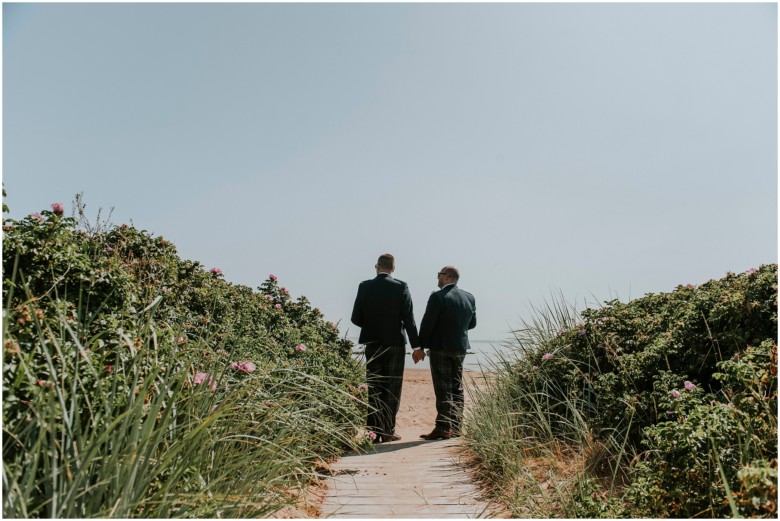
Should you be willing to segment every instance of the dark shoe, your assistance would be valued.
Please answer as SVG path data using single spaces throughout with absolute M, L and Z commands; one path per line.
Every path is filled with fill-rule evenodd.
M 382 436 L 383 441 L 387 442 L 391 442 L 400 440 L 402 439 L 400 435 L 394 434 L 390 434 L 392 435 L 386 435 Z
M 436 428 L 428 434 L 420 435 L 420 438 L 427 440 L 450 439 L 451 436 L 450 431 L 446 431 L 438 428 Z

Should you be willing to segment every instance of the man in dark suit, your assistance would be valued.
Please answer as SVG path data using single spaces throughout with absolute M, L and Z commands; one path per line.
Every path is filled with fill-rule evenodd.
M 399 406 L 402 387 L 406 340 L 404 334 L 404 329 L 413 348 L 419 346 L 418 332 L 413 313 L 412 301 L 407 284 L 390 276 L 394 270 L 394 256 L 383 253 L 375 266 L 377 277 L 360 283 L 350 321 L 361 328 L 359 342 L 365 346 L 369 409 L 367 421 L 367 428 L 376 434 L 375 442 L 395 441 L 401 438 L 395 432 L 396 417 Z
M 473 329 L 477 324 L 475 300 L 472 294 L 458 288 L 459 272 L 454 266 L 446 266 L 437 274 L 439 291 L 434 292 L 429 298 L 421 324 L 419 337 L 421 347 L 429 350 L 431 372 L 436 402 L 437 415 L 434 431 L 419 437 L 430 440 L 445 439 L 459 435 L 464 403 L 463 381 L 462 376 L 464 358 L 469 347 L 468 330 Z M 426 357 L 421 348 L 413 351 L 414 363 Z

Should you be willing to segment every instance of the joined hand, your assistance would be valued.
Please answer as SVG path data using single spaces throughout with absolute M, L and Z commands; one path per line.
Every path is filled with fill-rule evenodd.
M 417 350 L 413 350 L 412 355 L 413 360 L 416 365 L 419 361 L 424 360 L 425 356 L 425 353 L 423 349 L 415 349 Z

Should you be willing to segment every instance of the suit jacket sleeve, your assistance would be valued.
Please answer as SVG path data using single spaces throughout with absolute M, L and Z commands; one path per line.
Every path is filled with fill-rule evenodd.
M 360 286 L 354 303 L 353 308 L 351 319 L 351 322 L 357 326 L 362 328 L 364 324 L 363 315 L 363 309 L 362 302 L 361 293 L 362 286 Z
M 404 328 L 407 334 L 411 347 L 418 347 L 420 343 L 418 332 L 413 312 L 413 305 L 410 293 L 409 292 L 408 286 L 404 285 L 404 296 L 403 311 L 402 315 Z
M 439 316 L 441 308 L 441 304 L 438 297 L 438 293 L 434 292 L 429 298 L 421 323 L 419 335 L 420 341 L 420 346 L 427 349 L 431 347 L 432 338 Z
M 472 296 L 471 301 L 472 307 L 474 311 L 473 314 L 471 321 L 469 322 L 468 329 L 473 329 L 476 327 L 477 323 L 476 309 L 475 302 L 474 298 Z

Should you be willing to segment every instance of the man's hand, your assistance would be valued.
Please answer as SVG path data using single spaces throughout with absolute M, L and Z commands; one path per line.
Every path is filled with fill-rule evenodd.
M 412 353 L 412 357 L 415 364 L 416 364 L 420 361 L 425 359 L 425 353 L 423 349 L 414 349 Z

